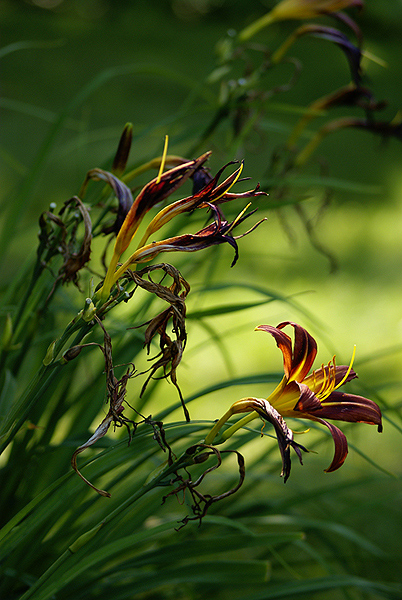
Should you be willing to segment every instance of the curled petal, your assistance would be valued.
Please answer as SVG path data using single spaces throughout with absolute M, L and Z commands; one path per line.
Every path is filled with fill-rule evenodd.
M 313 363 L 317 352 L 317 345 L 313 337 L 303 328 L 297 324 L 289 321 L 281 322 L 277 327 L 266 325 L 260 325 L 255 329 L 270 333 L 274 338 L 283 355 L 284 361 L 284 370 L 288 381 L 301 381 L 305 378 Z M 291 325 L 295 330 L 295 336 L 294 345 L 292 351 L 292 341 L 290 337 L 281 330 L 287 325 Z
M 282 459 L 282 470 L 281 475 L 284 479 L 285 484 L 291 472 L 290 446 L 294 449 L 299 459 L 300 463 L 303 465 L 301 451 L 309 452 L 306 448 L 295 442 L 293 438 L 293 433 L 288 427 L 285 421 L 278 411 L 266 400 L 258 399 L 254 399 L 253 407 L 256 412 L 265 420 L 271 423 L 274 427 Z
M 313 419 L 327 426 L 333 438 L 335 446 L 335 450 L 333 459 L 329 467 L 324 472 L 332 472 L 336 470 L 342 466 L 347 456 L 348 452 L 348 445 L 346 437 L 340 429 L 334 425 L 322 419 Z
M 243 169 L 243 162 L 241 162 L 240 166 L 219 185 L 217 183 L 220 177 L 223 172 L 228 166 L 236 163 L 236 161 L 231 161 L 225 165 L 219 170 L 215 176 L 205 187 L 200 190 L 199 195 L 203 197 L 207 202 L 213 202 L 229 191 L 232 186 L 237 182 Z
M 113 225 L 103 230 L 104 233 L 109 233 L 113 232 L 118 233 L 126 217 L 132 206 L 133 202 L 131 191 L 125 183 L 112 173 L 103 170 L 99 168 L 94 168 L 88 172 L 81 191 L 85 190 L 89 180 L 104 181 L 111 187 L 118 201 L 118 211 L 116 219 Z
M 312 391 L 305 384 L 300 384 L 300 398 L 294 410 L 302 413 L 300 416 L 323 424 L 328 427 L 334 440 L 335 448 L 334 456 L 330 466 L 324 471 L 329 472 L 337 470 L 344 462 L 348 453 L 348 446 L 346 437 L 339 428 L 338 428 L 320 417 L 326 415 L 321 412 L 321 403 Z
M 345 54 L 348 61 L 352 76 L 352 78 L 356 85 L 360 84 L 361 76 L 361 68 L 360 64 L 362 56 L 360 49 L 350 42 L 347 36 L 338 30 L 337 29 L 323 26 L 313 25 L 305 27 L 303 33 L 312 35 L 332 42 L 339 46 Z
M 274 338 L 277 344 L 278 348 L 282 351 L 284 362 L 284 367 L 285 375 L 288 380 L 292 369 L 292 341 L 290 337 L 285 333 L 279 329 L 275 327 L 268 325 L 261 325 L 255 328 L 256 331 L 264 331 L 270 333 Z
M 303 381 L 312 367 L 314 361 L 317 353 L 317 345 L 314 339 L 304 328 L 297 324 L 289 321 L 286 321 L 279 324 L 276 328 L 281 329 L 290 324 L 295 329 L 295 335 L 293 348 L 292 363 L 291 369 L 289 375 L 289 381 Z
M 230 201 L 234 199 L 242 198 L 246 198 L 262 196 L 266 196 L 268 195 L 265 191 L 260 191 L 260 184 L 257 185 L 253 190 L 249 190 L 244 192 L 238 193 L 227 192 L 216 201 L 215 200 L 215 204 L 217 204 Z

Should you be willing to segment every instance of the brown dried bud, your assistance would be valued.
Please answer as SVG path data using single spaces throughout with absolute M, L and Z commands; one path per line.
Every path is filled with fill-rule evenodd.
M 70 348 L 64 352 L 61 359 L 63 363 L 68 362 L 74 359 L 79 355 L 81 351 L 84 346 L 82 345 L 77 345 Z

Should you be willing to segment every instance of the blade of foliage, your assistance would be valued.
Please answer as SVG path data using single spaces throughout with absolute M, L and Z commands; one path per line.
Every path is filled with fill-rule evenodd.
M 271 600 L 282 598 L 294 598 L 309 595 L 324 591 L 333 590 L 340 590 L 343 588 L 356 588 L 361 590 L 366 593 L 375 594 L 380 597 L 392 600 L 397 600 L 400 596 L 402 587 L 383 584 L 374 582 L 361 578 L 350 576 L 337 575 L 338 576 L 309 579 L 270 585 L 268 589 L 262 592 L 248 596 L 247 600 Z
M 266 524 L 285 525 L 290 525 L 305 530 L 310 528 L 319 530 L 323 532 L 328 531 L 344 538 L 349 542 L 355 544 L 370 553 L 380 558 L 385 558 L 387 554 L 361 535 L 355 532 L 351 529 L 341 524 L 332 522 L 327 520 L 322 520 L 292 515 L 280 515 L 272 515 L 265 517 L 258 518 L 257 521 Z M 252 523 L 254 519 L 250 519 L 249 522 Z

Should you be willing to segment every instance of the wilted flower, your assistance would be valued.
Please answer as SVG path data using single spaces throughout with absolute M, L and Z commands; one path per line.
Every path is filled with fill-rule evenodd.
M 331 121 L 327 123 L 319 129 L 309 142 L 297 156 L 294 161 L 294 166 L 300 166 L 304 164 L 326 136 L 337 131 L 348 128 L 355 128 L 367 130 L 379 135 L 385 139 L 391 137 L 402 140 L 402 124 L 399 113 L 391 122 L 375 121 L 370 114 L 368 118 L 347 117 L 343 117 Z
M 282 417 L 304 418 L 324 424 L 329 428 L 335 444 L 335 455 L 326 472 L 330 472 L 339 468 L 345 460 L 348 452 L 348 444 L 345 436 L 339 428 L 330 423 L 326 419 L 376 424 L 380 433 L 382 429 L 381 411 L 376 403 L 364 397 L 337 391 L 342 385 L 357 377 L 351 365 L 336 366 L 335 358 L 308 375 L 317 353 L 317 345 L 315 340 L 306 330 L 296 323 L 285 321 L 277 326 L 261 325 L 256 328 L 257 331 L 265 331 L 271 334 L 282 352 L 284 360 L 284 378 L 266 400 L 255 398 L 245 398 L 236 402 L 214 427 L 206 439 L 206 443 L 211 443 L 224 423 L 234 414 L 254 411 L 262 418 L 272 423 L 276 431 L 283 459 L 283 474 L 286 479 L 290 471 L 289 447 L 293 447 L 301 459 L 300 448 L 306 450 L 294 442 L 292 433 L 283 421 Z M 224 432 L 221 438 L 223 442 L 242 426 L 257 416 L 253 413 Z M 294 342 L 282 329 L 288 325 L 293 326 L 295 333 Z
M 142 246 L 132 255 L 116 273 L 117 277 L 121 276 L 130 264 L 147 262 L 156 257 L 159 253 L 177 251 L 192 252 L 208 248 L 209 247 L 227 242 L 235 249 L 235 256 L 232 262 L 232 267 L 237 262 L 238 256 L 238 250 L 236 240 L 246 235 L 256 228 L 262 221 L 259 222 L 246 232 L 238 236 L 233 236 L 231 233 L 233 229 L 247 218 L 252 215 L 255 211 L 245 214 L 245 209 L 230 223 L 226 220 L 222 218 L 218 208 L 211 204 L 210 207 L 215 213 L 215 221 L 194 234 L 185 234 L 176 236 Z
M 384 109 L 386 105 L 386 101 L 377 101 L 373 96 L 369 89 L 351 83 L 318 99 L 311 103 L 306 112 L 297 124 L 287 142 L 288 147 L 292 148 L 303 130 L 314 117 L 319 115 L 323 112 L 334 107 L 347 106 L 345 107 L 353 106 L 358 107 L 364 110 L 366 114 L 370 112 Z
M 279 62 L 290 47 L 297 39 L 305 35 L 309 35 L 325 39 L 334 43 L 342 49 L 348 61 L 351 71 L 352 78 L 356 85 L 360 84 L 361 74 L 361 67 L 360 65 L 362 54 L 359 48 L 352 43 L 347 36 L 336 28 L 313 24 L 307 24 L 299 27 L 293 32 L 285 42 L 272 56 L 272 62 L 275 63 Z
M 282 0 L 268 13 L 256 21 L 240 32 L 239 37 L 240 41 L 245 41 L 251 37 L 260 30 L 274 22 L 292 19 L 293 20 L 306 19 L 315 18 L 326 14 L 335 13 L 349 7 L 354 6 L 360 7 L 364 4 L 362 0 Z
M 118 261 L 131 242 L 143 217 L 150 209 L 177 189 L 185 180 L 196 172 L 208 158 L 210 153 L 205 153 L 199 158 L 173 168 L 156 178 L 146 185 L 137 197 L 124 220 L 116 239 L 113 255 L 102 287 L 97 294 L 103 301 L 107 299 L 112 287 L 131 265 L 150 261 L 161 252 L 182 251 L 195 251 L 228 241 L 234 248 L 236 252 L 234 263 L 237 259 L 237 245 L 230 231 L 250 215 L 244 215 L 245 210 L 231 223 L 225 220 L 216 205 L 238 198 L 245 198 L 265 195 L 265 192 L 258 191 L 259 186 L 252 190 L 241 193 L 230 193 L 230 189 L 239 180 L 243 167 L 243 163 L 219 185 L 218 180 L 227 165 L 220 169 L 215 177 L 204 179 L 208 182 L 193 195 L 170 204 L 159 211 L 149 224 L 135 252 L 116 270 Z M 148 238 L 175 217 L 198 208 L 207 208 L 215 212 L 215 222 L 194 234 L 186 234 L 172 237 L 156 242 L 147 243 Z

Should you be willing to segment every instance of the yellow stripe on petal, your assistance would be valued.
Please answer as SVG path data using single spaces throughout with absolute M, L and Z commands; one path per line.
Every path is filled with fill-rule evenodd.
M 295 388 L 287 389 L 287 385 L 288 381 L 285 375 L 281 382 L 269 396 L 266 400 L 283 416 L 287 416 L 291 415 L 299 397 L 299 392 L 296 385 Z

